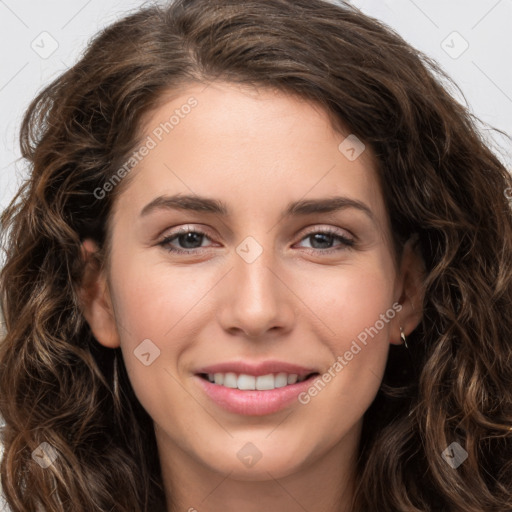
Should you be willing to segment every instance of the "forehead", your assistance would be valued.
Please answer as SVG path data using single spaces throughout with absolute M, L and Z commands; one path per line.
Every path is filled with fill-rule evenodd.
M 176 93 L 167 102 L 163 96 L 160 106 L 147 116 L 143 125 L 141 141 L 147 148 L 130 175 L 121 206 L 141 209 L 158 195 L 180 193 L 216 197 L 228 206 L 230 213 L 257 212 L 261 215 L 276 211 L 295 199 L 347 195 L 370 204 L 378 217 L 383 218 L 385 213 L 383 200 L 378 183 L 375 158 L 369 148 L 362 145 L 349 130 L 339 131 L 333 127 L 329 115 L 319 106 L 296 96 L 269 89 L 257 89 L 222 82 L 208 84 L 192 84 Z

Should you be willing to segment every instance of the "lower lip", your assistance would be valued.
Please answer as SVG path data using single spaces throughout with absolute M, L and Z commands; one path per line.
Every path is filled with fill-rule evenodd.
M 296 401 L 298 402 L 298 395 L 308 389 L 319 375 L 317 374 L 303 381 L 271 390 L 260 391 L 258 390 L 240 390 L 236 388 L 230 388 L 220 385 L 214 384 L 207 380 L 197 375 L 195 376 L 206 393 L 214 402 L 227 411 L 238 414 L 258 416 L 270 414 L 277 412 Z

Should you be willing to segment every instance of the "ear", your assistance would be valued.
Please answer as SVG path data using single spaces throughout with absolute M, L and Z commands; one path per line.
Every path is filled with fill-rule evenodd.
M 97 245 L 91 239 L 87 239 L 82 242 L 82 257 L 86 263 L 84 273 L 79 291 L 79 296 L 83 314 L 91 329 L 94 336 L 99 343 L 109 348 L 115 348 L 120 346 L 120 342 L 115 319 L 114 312 L 106 278 L 100 264 L 99 260 L 96 256 L 98 249 Z
M 399 345 L 403 343 L 400 334 L 400 326 L 407 337 L 417 326 L 421 320 L 423 312 L 424 288 L 424 280 L 426 273 L 425 265 L 418 246 L 418 237 L 416 233 L 408 240 L 404 246 L 399 272 L 397 292 L 397 302 L 403 307 L 396 316 L 396 320 L 393 324 L 390 343 Z

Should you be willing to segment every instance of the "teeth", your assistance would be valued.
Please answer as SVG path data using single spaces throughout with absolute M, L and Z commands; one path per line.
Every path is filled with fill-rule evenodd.
M 256 379 L 256 389 L 261 390 L 271 390 L 275 388 L 274 381 L 274 375 L 272 374 L 268 374 L 266 375 L 258 376 Z
M 285 373 L 279 373 L 275 376 L 274 385 L 277 388 L 283 387 L 287 385 L 287 374 Z
M 287 383 L 289 384 L 293 384 L 297 382 L 298 378 L 297 374 L 289 374 L 287 378 Z
M 237 388 L 237 377 L 235 373 L 226 373 L 224 376 L 224 380 L 223 385 L 226 387 L 233 388 Z
M 256 376 L 245 374 L 237 374 L 232 372 L 222 373 L 208 374 L 208 380 L 213 383 L 234 389 L 247 390 L 270 390 L 293 384 L 303 381 L 306 377 L 298 378 L 298 374 L 288 374 L 283 372 L 275 374 L 268 374 L 260 376 Z
M 239 374 L 237 381 L 237 385 L 238 389 L 243 390 L 254 390 L 256 387 L 256 377 L 254 376 L 247 375 L 241 374 L 240 376 Z

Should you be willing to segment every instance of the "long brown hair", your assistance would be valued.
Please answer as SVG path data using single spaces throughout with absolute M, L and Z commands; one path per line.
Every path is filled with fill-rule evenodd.
M 169 92 L 193 82 L 208 82 L 216 79 L 275 88 L 317 103 L 329 113 L 335 126 L 346 126 L 376 154 L 381 184 L 398 253 L 404 241 L 414 232 L 427 269 L 422 322 L 408 338 L 409 352 L 392 346 L 382 386 L 364 418 L 353 511 L 512 511 L 512 213 L 506 191 L 512 191 L 512 178 L 478 132 L 475 118 L 447 92 L 442 83 L 450 81 L 436 63 L 412 48 L 389 28 L 340 1 L 338 5 L 318 0 L 179 0 L 166 7 L 145 7 L 110 26 L 94 39 L 79 62 L 45 88 L 28 107 L 21 129 L 21 149 L 32 173 L 1 217 L 6 262 L 1 274 L 0 290 L 7 333 L 0 346 L 0 413 L 5 421 L 1 484 L 12 512 L 33 512 L 40 505 L 48 512 L 164 511 L 166 506 L 152 421 L 133 393 L 119 349 L 107 349 L 96 342 L 81 312 L 77 292 L 84 270 L 80 241 L 91 236 L 103 249 L 108 241 L 108 222 L 113 203 L 126 181 L 100 200 L 93 192 L 104 185 L 138 146 L 142 119 Z M 467 459 L 454 470 L 441 454 L 455 442 L 467 452 Z M 31 455 L 47 442 L 59 455 L 48 468 L 42 468 Z M 119 371 L 112 369 L 117 356 Z

